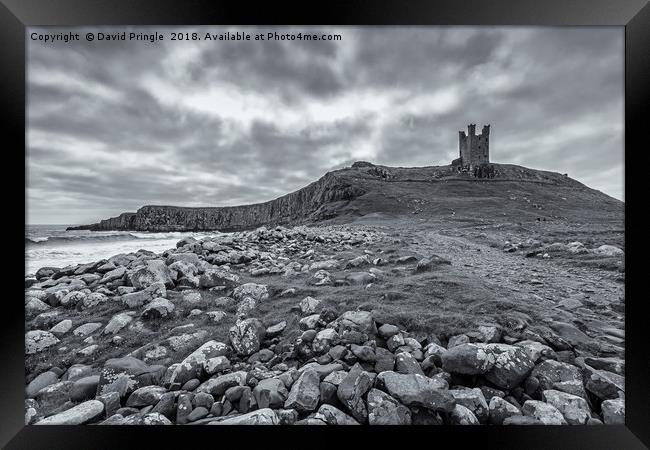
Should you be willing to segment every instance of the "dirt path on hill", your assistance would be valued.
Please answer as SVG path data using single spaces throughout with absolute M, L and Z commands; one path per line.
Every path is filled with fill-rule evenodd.
M 574 266 L 560 258 L 527 257 L 506 252 L 472 240 L 466 237 L 446 236 L 443 231 L 405 229 L 400 230 L 409 250 L 425 256 L 434 254 L 452 261 L 451 269 L 460 276 L 469 278 L 497 297 L 519 304 L 522 312 L 539 311 L 545 323 L 579 348 L 591 345 L 589 341 L 595 341 L 601 352 L 622 355 L 624 344 L 624 285 L 616 273 L 595 268 Z

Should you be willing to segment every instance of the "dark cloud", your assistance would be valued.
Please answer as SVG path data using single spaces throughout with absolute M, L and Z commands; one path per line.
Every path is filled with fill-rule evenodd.
M 200 57 L 189 65 L 190 78 L 186 82 L 195 83 L 209 83 L 214 82 L 227 83 L 233 88 L 268 94 L 273 93 L 286 103 L 298 101 L 305 95 L 321 98 L 337 94 L 346 88 L 345 80 L 340 77 L 333 68 L 338 49 L 342 44 L 331 41 L 320 42 L 270 41 L 259 42 L 249 41 L 236 41 L 217 44 L 202 50 Z M 262 35 L 272 31 L 272 29 L 262 29 Z M 292 33 L 305 32 L 293 29 Z
M 342 35 L 341 41 L 191 42 L 79 42 L 46 44 L 28 39 L 28 207 L 30 223 L 77 223 L 94 221 L 148 204 L 231 205 L 269 200 L 304 186 L 331 170 L 361 159 L 389 165 L 409 166 L 446 164 L 457 155 L 457 133 L 469 123 L 492 124 L 491 153 L 494 161 L 562 172 L 618 198 L 623 198 L 623 33 L 621 28 L 323 27 L 262 28 L 244 27 L 230 30 L 254 33 L 334 33 Z M 173 30 L 224 33 L 226 28 L 202 27 Z M 171 31 L 147 27 L 123 30 L 136 32 Z M 27 32 L 58 32 L 63 30 L 38 28 Z M 112 33 L 117 29 L 92 29 Z M 74 29 L 82 34 L 91 29 Z

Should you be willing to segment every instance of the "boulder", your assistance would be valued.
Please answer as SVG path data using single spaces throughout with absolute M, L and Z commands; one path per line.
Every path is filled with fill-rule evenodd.
M 275 411 L 269 408 L 264 408 L 241 415 L 225 419 L 225 420 L 209 422 L 212 425 L 277 425 L 281 422 Z
M 578 348 L 593 349 L 597 349 L 598 345 L 594 340 L 572 324 L 558 321 L 553 321 L 550 325 L 560 338 L 574 347 Z
M 321 302 L 313 297 L 308 296 L 303 299 L 299 304 L 300 310 L 303 315 L 310 315 L 315 313 L 318 309 Z
M 378 329 L 378 333 L 383 339 L 387 340 L 391 338 L 393 336 L 399 333 L 399 329 L 397 326 L 389 324 L 382 324 Z
M 468 408 L 460 404 L 456 404 L 452 411 L 450 412 L 449 417 L 450 424 L 455 425 L 480 425 L 479 421 L 472 411 Z
M 380 373 L 384 371 L 393 371 L 395 367 L 395 357 L 392 352 L 386 349 L 379 347 L 375 348 L 375 359 L 374 370 L 376 373 Z
M 328 382 L 322 381 L 320 384 L 320 400 L 321 404 L 339 405 L 340 403 L 337 396 L 337 386 L 333 384 Z
M 73 332 L 74 335 L 80 337 L 84 337 L 92 334 L 100 328 L 101 328 L 102 324 L 98 322 L 91 322 L 78 326 Z
M 494 365 L 494 359 L 490 353 L 482 346 L 467 343 L 458 345 L 449 349 L 441 355 L 442 365 L 443 370 L 453 373 L 468 375 L 474 375 L 483 374 L 489 371 Z
M 450 349 L 464 344 L 468 344 L 470 341 L 469 337 L 465 334 L 461 334 L 459 335 L 451 336 L 448 341 L 447 348 L 448 349 Z
M 47 415 L 58 412 L 60 411 L 62 406 L 70 401 L 70 391 L 74 383 L 69 381 L 59 381 L 59 382 L 49 385 L 39 390 L 34 397 L 40 406 L 42 414 L 47 416 Z
M 587 366 L 587 373 L 585 385 L 587 390 L 603 400 L 616 399 L 625 393 L 625 379 L 623 376 L 603 370 L 594 370 Z
M 186 290 L 182 292 L 182 302 L 185 306 L 189 308 L 198 307 L 202 306 L 204 302 L 200 292 L 191 290 Z
M 602 370 L 624 376 L 625 372 L 625 361 L 619 358 L 611 357 L 602 357 L 598 358 L 592 357 L 585 357 L 584 362 L 589 366 L 593 368 L 598 370 Z
M 584 389 L 581 369 L 575 366 L 566 363 L 553 360 L 545 360 L 534 368 L 529 376 L 539 379 L 539 388 L 541 391 L 552 389 L 558 390 L 586 398 L 586 393 Z
M 49 330 L 49 331 L 57 336 L 62 336 L 69 332 L 71 329 L 73 324 L 71 319 L 65 319 L 60 322 Z
M 223 395 L 226 391 L 228 389 L 234 386 L 244 386 L 247 378 L 247 372 L 243 371 L 238 371 L 211 378 L 209 379 L 196 388 L 195 393 L 205 392 L 216 397 Z
M 130 323 L 134 318 L 128 313 L 123 312 L 117 314 L 112 317 L 107 325 L 103 330 L 103 334 L 116 334 Z
M 367 398 L 368 420 L 369 425 L 411 425 L 411 411 L 405 406 L 400 403 L 394 398 L 388 394 L 380 390 L 373 388 L 368 393 Z
M 528 340 L 516 342 L 514 345 L 520 347 L 525 351 L 528 356 L 534 363 L 538 363 L 543 358 L 549 358 L 554 359 L 555 352 L 552 348 L 546 345 L 536 341 Z
M 36 273 L 35 274 L 35 278 L 40 281 L 41 280 L 45 278 L 49 278 L 53 276 L 54 274 L 58 273 L 60 269 L 56 267 L 43 267 L 39 269 L 38 269 Z
M 151 385 L 139 388 L 130 394 L 126 403 L 126 407 L 133 407 L 140 408 L 151 405 L 156 405 L 167 391 L 164 387 Z
M 153 283 L 143 290 L 127 293 L 122 295 L 121 300 L 128 308 L 139 308 L 147 303 L 151 302 L 153 299 L 167 296 L 167 292 L 165 286 L 161 281 L 156 283 Z
M 353 258 L 353 259 L 348 261 L 346 265 L 346 268 L 352 268 L 359 267 L 365 265 L 370 264 L 370 260 L 368 256 L 369 255 L 364 255 Z
M 346 329 L 350 329 L 359 331 L 363 333 L 374 334 L 376 333 L 376 326 L 371 313 L 367 311 L 345 311 L 335 322 L 339 332 Z
M 300 376 L 293 384 L 284 405 L 288 409 L 295 409 L 302 413 L 310 412 L 315 410 L 318 404 L 320 396 L 320 379 L 318 373 L 314 370 L 310 369 L 302 372 Z
M 278 336 L 283 332 L 287 325 L 286 320 L 285 322 L 284 320 L 280 322 L 271 326 L 266 329 L 266 335 L 268 338 L 272 338 Z
M 97 275 L 92 273 L 87 273 L 80 276 L 79 275 L 79 279 L 89 286 L 93 285 L 96 282 L 101 280 L 102 276 Z
M 49 328 L 53 326 L 62 320 L 63 316 L 62 312 L 54 310 L 55 311 L 49 311 L 43 312 L 39 314 L 33 319 L 32 323 L 35 328 L 40 329 Z
M 485 378 L 496 386 L 503 389 L 510 389 L 518 385 L 526 379 L 534 367 L 534 362 L 522 348 L 505 344 L 485 344 L 486 351 L 490 353 L 494 362 L 492 368 L 485 373 Z
M 361 366 L 357 363 L 352 368 L 347 375 L 338 386 L 337 391 L 337 395 L 342 404 L 349 410 L 352 415 L 358 422 L 363 423 L 366 421 L 368 413 L 363 398 L 367 391 L 372 387 L 373 381 L 369 373 L 363 370 Z
M 461 389 L 449 390 L 449 392 L 454 398 L 457 405 L 461 405 L 469 409 L 480 423 L 484 424 L 487 423 L 489 415 L 489 408 L 482 391 L 478 388 Z
M 95 398 L 98 384 L 100 379 L 100 375 L 91 375 L 76 380 L 73 385 L 70 391 L 70 400 L 74 402 L 79 402 Z
M 497 343 L 501 340 L 502 336 L 502 330 L 499 326 L 495 325 L 480 325 L 478 328 L 478 334 L 479 332 L 481 342 L 492 343 Z
M 438 381 L 418 374 L 399 374 L 395 372 L 382 372 L 377 377 L 376 386 L 388 393 L 406 406 L 423 407 L 433 411 L 451 412 L 455 404 L 455 399 L 448 391 L 444 389 L 446 386 Z
M 236 312 L 237 317 L 242 318 L 246 317 L 250 311 L 254 310 L 258 306 L 258 301 L 251 297 L 246 297 L 238 304 Z
M 366 362 L 374 364 L 376 360 L 376 356 L 374 348 L 368 345 L 363 345 L 351 344 L 350 349 L 352 353 L 359 361 Z
M 247 356 L 258 351 L 261 343 L 265 336 L 265 328 L 260 320 L 255 318 L 251 318 L 237 321 L 235 325 L 229 329 L 229 335 L 232 346 L 239 355 Z
M 126 267 L 119 267 L 105 273 L 101 279 L 99 284 L 105 284 L 113 281 L 122 279 L 126 273 Z
M 307 282 L 308 285 L 321 286 L 330 285 L 334 284 L 331 278 L 331 274 L 325 270 L 319 270 L 311 276 Z
M 217 324 L 222 322 L 225 318 L 227 314 L 223 311 L 217 310 L 213 311 L 207 311 L 206 314 L 210 319 L 212 322 Z
M 33 297 L 29 297 L 25 303 L 25 312 L 29 315 L 31 315 L 50 310 L 50 306 L 38 299 Z
M 208 415 L 209 413 L 209 409 L 205 407 L 201 406 L 198 406 L 193 409 L 187 417 L 188 422 L 195 422 L 202 419 Z
M 30 425 L 35 423 L 43 418 L 43 416 L 40 410 L 40 407 L 37 402 L 33 399 L 25 399 L 24 406 L 25 404 L 25 425 Z
M 211 340 L 202 345 L 184 359 L 181 363 L 176 366 L 171 375 L 170 379 L 170 383 L 174 384 L 183 385 L 188 381 L 195 378 L 203 378 L 204 374 L 211 374 L 216 373 L 219 364 L 215 364 L 222 361 L 214 361 L 214 365 L 208 363 L 214 358 L 223 357 L 227 354 L 228 349 L 226 344 L 217 341 Z
M 149 412 L 147 413 L 138 413 L 132 414 L 126 417 L 117 424 L 122 425 L 172 425 L 172 422 L 168 418 L 161 414 L 156 412 Z
M 212 375 L 220 373 L 228 370 L 231 368 L 231 364 L 229 360 L 226 356 L 218 356 L 214 357 L 211 357 L 205 361 L 203 366 L 207 375 Z
M 259 381 L 257 385 L 253 389 L 253 395 L 259 407 L 270 407 L 274 409 L 281 408 L 288 397 L 289 393 L 283 382 L 277 378 L 268 378 Z M 262 399 L 266 396 L 267 405 L 262 406 Z M 265 390 L 268 394 L 262 394 Z
M 253 283 L 246 283 L 236 288 L 233 293 L 233 299 L 240 301 L 246 297 L 250 297 L 260 302 L 269 299 L 269 294 L 268 289 L 266 285 Z
M 175 423 L 181 425 L 187 424 L 189 420 L 188 418 L 192 410 L 191 394 L 184 394 L 179 395 L 177 404 L 176 413 L 176 418 Z
M 332 328 L 327 328 L 318 332 L 312 342 L 312 350 L 317 354 L 321 354 L 327 352 L 332 346 L 337 344 L 339 340 L 339 336 L 337 332 Z
M 414 357 L 410 353 L 406 352 L 401 352 L 395 356 L 395 366 L 394 371 L 398 373 L 405 374 L 416 374 L 425 375 L 420 365 Z
M 25 353 L 28 355 L 38 353 L 43 351 L 59 343 L 60 341 L 55 335 L 49 332 L 41 330 L 33 330 L 27 332 L 25 335 Z
M 178 279 L 182 277 L 188 277 L 195 276 L 200 270 L 196 267 L 199 262 L 198 255 L 191 253 L 184 253 L 182 254 L 174 254 L 170 255 L 167 259 L 167 263 L 170 271 L 170 276 L 174 279 Z M 170 263 L 170 259 L 177 255 L 186 255 L 188 256 L 193 255 L 193 257 L 185 260 L 176 260 Z
M 161 297 L 155 299 L 148 303 L 142 312 L 141 317 L 146 320 L 159 319 L 163 318 L 170 317 L 175 308 L 174 304 L 167 299 Z
M 624 251 L 618 247 L 611 245 L 601 245 L 601 246 L 594 250 L 594 253 L 604 256 L 620 256 L 624 255 Z
M 101 401 L 95 400 L 89 400 L 57 414 L 48 417 L 37 422 L 36 425 L 80 425 L 91 421 L 99 417 L 104 412 L 104 405 Z
M 214 403 L 214 397 L 207 393 L 196 393 L 192 399 L 192 403 L 194 407 L 203 407 L 210 411 Z
M 94 370 L 92 366 L 84 364 L 74 364 L 70 366 L 62 377 L 63 381 L 64 380 L 74 381 L 88 376 L 93 374 Z
M 81 302 L 77 304 L 77 308 L 86 309 L 93 308 L 101 304 L 108 302 L 109 298 L 104 294 L 100 292 L 94 292 L 85 296 Z
M 56 307 L 60 305 L 61 300 L 70 292 L 69 285 L 62 282 L 61 284 L 47 289 L 44 291 L 46 295 L 45 296 L 44 301 L 52 307 Z
M 442 355 L 447 352 L 447 349 L 436 343 L 432 342 L 427 345 L 424 349 L 423 359 L 432 356 L 434 362 L 438 367 L 442 366 Z
M 144 289 L 158 282 L 163 283 L 166 287 L 171 289 L 174 288 L 174 284 L 171 278 L 169 269 L 163 260 L 155 259 L 145 260 L 144 266 L 138 268 L 128 272 L 127 275 L 131 285 L 137 289 Z
M 524 415 L 532 417 L 540 421 L 545 425 L 566 425 L 567 423 L 559 410 L 550 404 L 535 400 L 527 400 L 522 407 L 522 411 Z
M 310 330 L 314 329 L 319 325 L 320 321 L 320 314 L 314 314 L 301 318 L 299 322 L 299 328 L 302 330 Z
M 522 414 L 519 408 L 500 397 L 494 395 L 490 400 L 489 407 L 489 423 L 495 425 L 502 425 L 505 419 Z
M 329 404 L 323 404 L 314 416 L 314 419 L 322 421 L 329 425 L 360 425 L 354 418 L 349 416 L 340 410 L 333 406 Z
M 559 411 L 560 411 L 569 425 L 585 425 L 591 416 L 591 412 L 586 400 L 582 397 L 555 390 L 544 390 L 542 393 L 542 399 L 547 403 L 553 406 Z
M 128 356 L 117 358 L 110 359 L 105 362 L 100 374 L 100 379 L 97 388 L 97 395 L 104 394 L 110 392 L 117 392 L 123 398 L 140 387 L 157 384 L 163 376 L 165 369 L 163 366 L 154 365 L 150 366 L 138 359 Z
M 211 288 L 217 286 L 225 286 L 229 289 L 235 287 L 239 283 L 240 279 L 238 275 L 222 269 L 208 269 L 199 278 L 199 286 L 204 289 Z
M 34 378 L 26 387 L 25 394 L 27 398 L 32 398 L 42 389 L 46 387 L 54 384 L 58 382 L 58 378 L 57 374 L 52 371 L 43 372 Z
M 606 400 L 601 403 L 601 407 L 603 419 L 603 422 L 608 425 L 625 425 L 625 401 L 620 398 L 618 399 L 614 399 Z
M 309 266 L 309 270 L 311 271 L 318 270 L 316 271 L 323 270 L 329 270 L 338 268 L 339 263 L 335 260 L 331 259 L 332 260 L 318 261 L 313 263 Z
M 307 370 L 314 370 L 319 375 L 319 379 L 323 380 L 331 374 L 340 371 L 344 368 L 341 364 L 337 363 L 320 364 L 317 362 L 311 362 L 304 365 L 298 369 L 298 373 L 301 373 Z
M 101 401 L 104 405 L 105 410 L 104 415 L 105 417 L 109 417 L 116 413 L 121 407 L 120 397 L 117 392 L 111 392 L 106 394 L 100 395 L 95 397 L 95 399 Z
M 503 420 L 503 425 L 515 425 L 519 426 L 526 425 L 544 425 L 546 424 L 534 417 L 521 415 L 513 415 Z

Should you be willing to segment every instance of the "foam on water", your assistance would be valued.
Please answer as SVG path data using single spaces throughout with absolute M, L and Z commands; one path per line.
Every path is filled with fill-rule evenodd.
M 158 233 L 117 231 L 111 232 L 93 232 L 85 230 L 73 231 L 65 231 L 66 225 L 29 225 L 26 230 L 25 242 L 26 274 L 32 276 L 40 267 L 62 267 L 93 262 L 122 253 L 130 253 L 142 249 L 158 253 L 175 248 L 178 241 L 189 236 L 199 240 L 203 238 L 220 234 L 219 232 L 166 232 Z

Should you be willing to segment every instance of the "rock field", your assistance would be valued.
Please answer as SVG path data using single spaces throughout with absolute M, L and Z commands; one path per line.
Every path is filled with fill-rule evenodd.
M 200 241 L 188 238 L 160 255 L 145 251 L 118 255 L 94 263 L 62 268 L 43 268 L 25 283 L 26 349 L 25 420 L 27 424 L 220 425 L 258 424 L 269 425 L 570 425 L 623 424 L 625 419 L 624 300 L 621 270 L 624 251 L 613 244 L 570 242 L 546 242 L 488 231 L 490 242 L 479 228 L 463 232 L 425 228 L 357 224 L 288 228 L 280 227 L 224 234 Z

